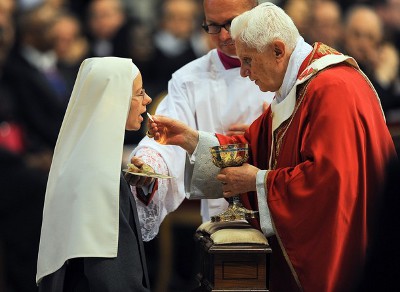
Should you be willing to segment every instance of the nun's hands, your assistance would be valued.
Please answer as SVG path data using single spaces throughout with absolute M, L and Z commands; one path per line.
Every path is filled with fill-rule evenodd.
M 129 168 L 129 172 L 126 172 L 124 176 L 127 182 L 132 186 L 140 187 L 147 186 L 151 184 L 155 181 L 155 179 L 150 177 L 136 175 L 132 173 L 131 172 L 141 173 L 146 172 L 154 173 L 154 169 L 152 167 L 145 163 L 139 157 L 133 156 L 131 159 L 131 164 Z

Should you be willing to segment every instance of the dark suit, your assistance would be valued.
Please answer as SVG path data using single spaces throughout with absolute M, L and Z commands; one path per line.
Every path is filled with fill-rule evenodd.
M 17 52 L 11 56 L 6 66 L 4 73 L 4 79 L 14 88 L 17 99 L 17 105 L 23 121 L 27 128 L 28 139 L 32 147 L 35 147 L 39 149 L 46 148 L 52 149 L 55 145 L 68 101 L 66 97 L 60 99 L 55 91 L 51 86 L 45 75 L 32 65 L 21 55 Z
M 0 291 L 27 292 L 33 292 L 37 291 L 35 280 L 38 247 L 39 243 L 43 208 L 44 196 L 46 189 L 47 173 L 28 164 L 26 158 L 30 156 L 23 139 L 25 126 L 21 122 L 19 111 L 15 103 L 16 97 L 15 90 L 0 77 L 0 132 L 5 135 L 0 135 L 0 245 Z M 7 131 L 7 127 L 12 128 Z

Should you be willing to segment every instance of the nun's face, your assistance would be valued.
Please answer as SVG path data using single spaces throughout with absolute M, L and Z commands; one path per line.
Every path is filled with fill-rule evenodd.
M 142 114 L 146 113 L 146 105 L 150 104 L 152 100 L 146 93 L 143 87 L 142 77 L 140 73 L 134 80 L 132 90 L 133 90 L 132 95 L 131 104 L 128 116 L 126 123 L 126 130 L 132 130 L 136 131 L 140 129 L 143 119 Z

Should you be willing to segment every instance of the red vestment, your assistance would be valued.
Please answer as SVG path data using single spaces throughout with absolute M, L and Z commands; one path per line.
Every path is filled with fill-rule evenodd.
M 372 233 L 372 229 L 381 197 L 381 188 L 384 178 L 384 170 L 390 158 L 395 157 L 394 145 L 383 116 L 379 102 L 372 88 L 360 72 L 353 67 L 343 62 L 320 71 L 308 81 L 297 88 L 296 97 L 296 105 L 292 115 L 276 129 L 272 136 L 272 112 L 271 107 L 253 123 L 244 136 L 229 137 L 217 135 L 221 144 L 244 142 L 249 143 L 251 151 L 249 163 L 261 169 L 270 169 L 265 184 L 268 204 L 276 235 L 269 239 L 273 251 L 271 262 L 270 288 L 272 292 L 309 291 L 321 292 L 334 291 L 351 291 L 355 288 L 362 273 Z M 325 45 L 317 43 L 300 68 L 298 76 L 314 60 L 324 55 L 338 52 L 328 50 Z M 257 210 L 257 200 L 255 192 L 240 196 L 243 203 L 249 209 Z M 273 155 L 269 166 L 272 142 Z M 258 222 L 253 222 L 254 226 L 259 228 Z

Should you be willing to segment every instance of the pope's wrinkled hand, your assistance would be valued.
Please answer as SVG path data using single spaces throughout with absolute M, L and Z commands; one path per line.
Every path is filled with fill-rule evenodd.
M 222 188 L 224 197 L 230 197 L 252 191 L 256 191 L 256 177 L 259 170 L 258 168 L 254 166 L 247 163 L 244 163 L 242 166 L 222 168 L 220 172 L 216 178 L 223 184 Z
M 230 126 L 226 134 L 227 136 L 242 135 L 243 135 L 245 131 L 249 128 L 250 125 L 248 124 L 235 124 Z
M 130 172 L 126 172 L 124 176 L 126 181 L 132 186 L 140 187 L 147 186 L 154 182 L 154 178 L 136 175 Z M 131 159 L 132 168 L 135 168 L 133 172 L 154 172 L 153 168 L 147 164 L 146 164 L 139 158 L 135 156 L 134 155 Z

